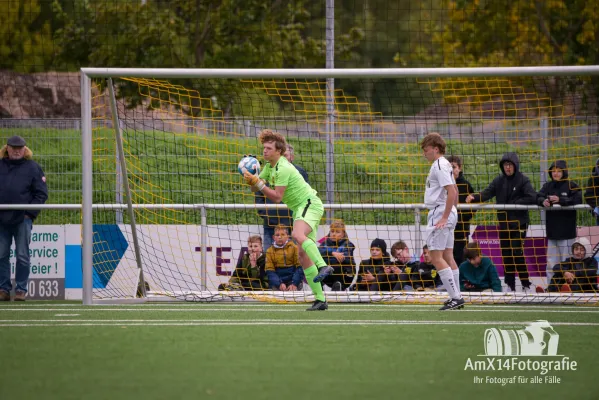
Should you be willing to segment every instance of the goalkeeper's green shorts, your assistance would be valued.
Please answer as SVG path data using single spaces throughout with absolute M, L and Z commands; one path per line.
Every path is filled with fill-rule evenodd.
M 293 215 L 294 221 L 299 220 L 305 221 L 312 229 L 311 233 L 306 236 L 316 242 L 318 238 L 316 237 L 320 221 L 324 213 L 324 208 L 322 202 L 319 197 L 315 196 L 306 200 L 303 205 L 300 205 L 297 209 L 293 210 Z

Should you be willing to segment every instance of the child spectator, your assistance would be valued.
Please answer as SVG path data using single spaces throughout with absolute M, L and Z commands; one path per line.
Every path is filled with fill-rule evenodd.
M 319 249 L 320 253 L 327 265 L 334 269 L 333 273 L 325 278 L 322 283 L 328 285 L 334 291 L 339 291 L 344 290 L 350 286 L 355 272 L 355 267 L 353 255 L 355 248 L 354 244 L 348 239 L 345 223 L 341 220 L 336 220 L 331 223 L 329 235 L 326 236 L 324 241 L 320 244 Z
M 529 210 L 497 210 L 497 214 L 501 252 L 504 266 L 505 282 L 511 290 L 515 291 L 515 281 L 517 272 L 523 288 L 528 291 L 531 284 L 527 267 L 524 256 L 523 244 L 527 232 L 529 221 Z M 528 205 L 536 204 L 537 194 L 532 185 L 529 178 L 520 171 L 520 166 L 517 154 L 512 152 L 507 152 L 503 156 L 499 164 L 501 172 L 489 185 L 486 189 L 477 194 L 467 196 L 466 203 L 472 203 L 484 202 L 495 197 L 497 204 L 505 204 Z
M 549 167 L 549 174 L 550 180 L 544 184 L 539 193 L 537 199 L 538 205 L 548 208 L 546 215 L 546 236 L 548 240 L 547 255 L 547 283 L 550 283 L 553 275 L 553 267 L 568 257 L 572 245 L 577 235 L 577 214 L 576 210 L 551 210 L 552 205 L 570 206 L 582 204 L 582 193 L 578 185 L 574 182 L 569 180 L 567 164 L 565 160 L 557 160 Z
M 235 269 L 228 283 L 219 285 L 219 290 L 260 290 L 268 288 L 268 284 L 266 280 L 265 269 L 265 257 L 262 246 L 262 238 L 258 235 L 253 235 L 248 238 L 248 244 L 247 251 L 238 261 Z
M 477 242 L 471 242 L 467 244 L 464 254 L 465 261 L 459 266 L 460 272 L 460 285 L 462 291 L 470 291 L 481 292 L 485 291 L 502 292 L 501 282 L 498 276 L 496 268 L 490 258 L 482 256 L 480 248 Z
M 572 246 L 572 256 L 553 267 L 554 274 L 547 291 L 554 292 L 560 291 L 567 292 L 574 292 L 593 293 L 598 290 L 597 283 L 597 275 L 598 263 L 593 257 L 589 240 L 585 236 L 575 240 Z
M 591 208 L 591 214 L 595 217 L 597 226 L 599 223 L 599 158 L 598 158 L 591 172 L 584 195 L 585 199 L 587 203 Z
M 458 218 L 454 234 L 454 242 L 453 255 L 457 265 L 459 266 L 464 260 L 464 249 L 469 240 L 470 230 L 470 221 L 473 217 L 473 212 L 469 210 L 458 210 Z M 446 158 L 450 162 L 458 190 L 458 197 L 459 203 L 466 203 L 467 196 L 475 193 L 473 188 L 469 182 L 464 178 L 462 168 L 462 161 L 459 156 L 451 155 Z
M 419 264 L 410 253 L 410 251 L 407 245 L 404 241 L 400 240 L 393 244 L 391 250 L 391 256 L 394 260 L 389 267 L 391 272 L 395 277 L 395 283 L 392 289 L 394 291 L 399 291 L 404 290 L 409 291 L 414 290 L 410 278 L 410 274 L 412 273 L 412 269 L 415 269 Z
M 304 275 L 299 261 L 298 250 L 295 244 L 290 240 L 288 228 L 282 224 L 275 227 L 272 246 L 266 251 L 266 264 L 265 268 L 269 283 L 271 288 L 275 290 L 288 291 L 295 291 L 301 289 L 301 285 Z
M 418 291 L 427 290 L 442 290 L 443 288 L 442 282 L 432 261 L 428 245 L 423 245 L 423 257 L 424 261 L 419 264 L 416 268 L 412 270 L 411 279 L 414 289 Z
M 377 238 L 372 241 L 370 248 L 370 253 L 371 257 L 360 262 L 360 275 L 358 280 L 357 289 L 360 290 L 364 290 L 379 291 L 379 284 L 377 281 L 377 276 L 385 273 L 385 265 L 388 265 L 390 261 L 389 255 L 386 251 L 387 247 L 386 242 L 382 239 Z

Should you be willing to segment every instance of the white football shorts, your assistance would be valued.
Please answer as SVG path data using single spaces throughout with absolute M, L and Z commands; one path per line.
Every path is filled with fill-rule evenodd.
M 426 233 L 427 236 L 426 241 L 429 250 L 443 250 L 454 247 L 454 232 L 457 222 L 457 211 L 454 206 L 448 218 L 448 221 L 445 227 L 441 229 L 437 229 L 435 225 L 441 218 L 444 211 L 444 207 L 438 206 L 429 211 L 428 215 Z

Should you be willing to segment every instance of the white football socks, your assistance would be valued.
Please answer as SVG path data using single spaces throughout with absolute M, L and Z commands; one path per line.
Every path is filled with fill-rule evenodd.
M 457 269 L 452 269 L 453 276 L 455 283 L 456 281 L 456 285 L 458 296 L 458 298 L 461 298 L 460 279 L 459 277 L 460 273 L 459 268 Z
M 460 299 L 461 295 L 459 289 L 459 287 L 454 279 L 454 275 L 450 267 L 440 270 L 439 269 L 438 273 L 445 288 L 452 299 Z

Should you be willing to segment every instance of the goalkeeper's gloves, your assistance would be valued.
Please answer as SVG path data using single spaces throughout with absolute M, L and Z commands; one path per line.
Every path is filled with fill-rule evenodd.
M 251 186 L 251 190 L 254 192 L 260 191 L 265 187 L 265 183 L 264 180 L 262 180 L 256 175 L 251 174 L 250 172 L 244 169 L 244 173 L 243 175 L 245 180 L 247 184 Z

